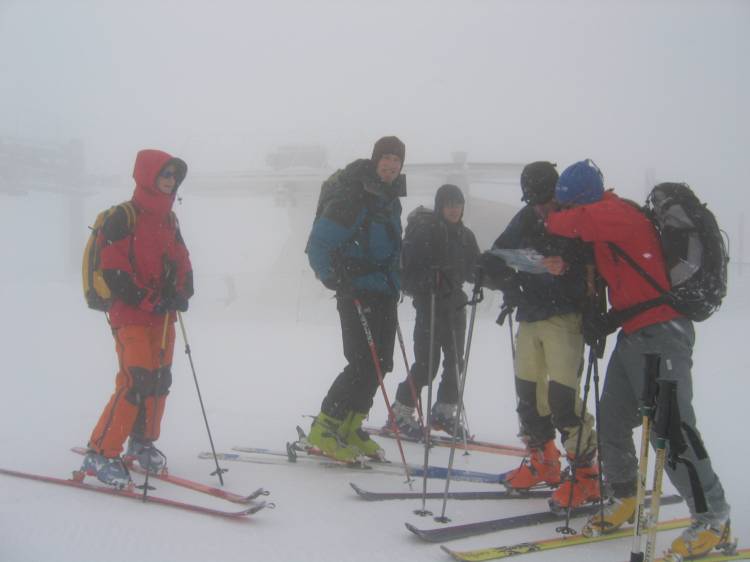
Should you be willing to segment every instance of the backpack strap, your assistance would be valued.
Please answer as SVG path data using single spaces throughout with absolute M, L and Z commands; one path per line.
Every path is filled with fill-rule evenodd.
M 638 273 L 656 290 L 663 295 L 669 294 L 669 291 L 664 289 L 649 273 L 618 245 L 612 242 L 607 243 L 610 248 L 617 256 L 621 257 Z
M 674 308 L 674 297 L 671 292 L 667 291 L 639 264 L 626 252 L 618 245 L 612 242 L 607 242 L 608 246 L 614 254 L 622 258 L 629 265 L 660 294 L 660 296 L 634 305 L 625 309 L 617 311 L 612 309 L 607 314 L 618 326 L 645 311 L 663 304 L 668 304 Z
M 135 224 L 137 215 L 137 210 L 134 204 L 130 201 L 127 201 L 116 206 L 122 209 L 125 213 L 127 222 L 128 230 L 132 230 Z
M 127 230 L 132 236 L 133 229 L 134 229 L 137 217 L 137 209 L 132 201 L 127 201 L 117 206 L 125 212 L 127 223 Z M 131 235 L 130 240 L 128 254 L 129 261 L 134 272 L 135 272 L 135 264 L 134 241 Z

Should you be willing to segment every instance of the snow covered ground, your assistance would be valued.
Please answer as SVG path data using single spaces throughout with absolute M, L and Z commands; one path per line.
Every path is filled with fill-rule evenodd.
M 300 465 L 224 464 L 226 488 L 239 493 L 265 486 L 278 506 L 246 521 L 234 522 L 0 475 L 0 560 L 4 562 L 39 561 L 278 561 L 427 561 L 450 559 L 436 545 L 419 542 L 404 527 L 404 521 L 428 528 L 440 525 L 412 513 L 420 502 L 366 503 L 356 498 L 347 484 L 352 481 L 372 490 L 407 490 L 403 477 L 329 470 Z M 331 381 L 343 365 L 334 303 L 302 273 L 277 272 L 272 267 L 288 229 L 284 212 L 263 201 L 250 203 L 189 197 L 179 214 L 197 274 L 197 295 L 185 322 L 217 450 L 228 450 L 235 444 L 277 448 L 295 435 L 295 425 L 310 426 L 305 414 L 315 414 Z M 85 308 L 77 275 L 66 255 L 67 218 L 60 197 L 35 195 L 24 198 L 3 197 L 0 203 L 0 255 L 3 261 L 0 297 L 3 380 L 0 414 L 0 467 L 66 477 L 81 461 L 67 449 L 85 442 L 113 386 L 116 364 L 112 340 L 103 316 Z M 750 536 L 750 495 L 745 477 L 750 459 L 745 421 L 748 359 L 745 353 L 750 280 L 733 269 L 729 295 L 721 312 L 698 328 L 694 373 L 696 406 L 703 435 L 733 507 L 734 532 L 747 547 Z M 491 305 L 481 311 L 470 356 L 466 401 L 472 430 L 482 439 L 515 444 L 516 420 L 508 331 L 495 325 Z M 209 445 L 189 367 L 178 339 L 173 384 L 159 446 L 167 453 L 172 472 L 212 484 L 212 462 L 196 458 Z M 449 502 L 446 514 L 458 523 L 544 510 L 544 501 L 507 501 L 499 502 Z M 528 556 L 530 561 L 620 561 L 629 558 L 629 539 Z M 456 549 L 511 544 L 555 535 L 554 524 L 452 542 Z M 519 459 L 475 452 L 469 456 L 457 454 L 455 467 L 499 472 L 514 468 Z M 158 494 L 226 509 L 233 505 L 158 482 Z M 410 303 L 401 305 L 401 318 L 409 356 L 413 315 Z M 119 197 L 107 194 L 87 201 L 86 220 Z M 386 379 L 390 395 L 404 375 L 403 360 L 397 355 L 395 372 Z M 385 420 L 385 408 L 379 395 L 369 421 L 377 425 Z M 406 444 L 408 461 L 421 463 L 422 448 Z M 494 486 L 455 482 L 451 489 L 490 490 Z M 229 302 L 225 291 L 226 277 L 235 279 L 237 298 Z M 662 508 L 663 517 L 685 516 L 684 505 Z M 446 466 L 448 450 L 434 450 L 430 462 Z M 390 459 L 398 461 L 396 444 L 382 440 Z M 659 548 L 666 547 L 676 532 L 662 534 Z M 430 490 L 443 491 L 444 481 L 430 481 Z M 442 502 L 432 501 L 427 506 L 438 514 Z M 86 229 L 77 224 L 82 248 Z

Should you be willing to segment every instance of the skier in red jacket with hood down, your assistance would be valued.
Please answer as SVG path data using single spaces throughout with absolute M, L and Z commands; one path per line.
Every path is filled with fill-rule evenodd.
M 132 200 L 136 213 L 135 224 L 129 224 L 125 210 L 121 207 L 107 218 L 99 234 L 102 273 L 114 299 L 108 314 L 119 360 L 115 389 L 91 435 L 82 470 L 109 485 L 121 487 L 131 484 L 126 462 L 135 461 L 155 473 L 165 468 L 167 458 L 152 445 L 158 438 L 167 395 L 171 384 L 171 366 L 174 344 L 176 311 L 186 311 L 193 292 L 192 266 L 172 208 L 177 190 L 188 172 L 185 162 L 160 150 L 142 150 L 137 155 L 133 175 L 136 185 Z M 130 439 L 124 462 L 120 455 L 128 435 Z
M 583 534 L 611 533 L 633 517 L 636 510 L 636 493 L 638 466 L 632 431 L 642 421 L 638 409 L 643 390 L 646 354 L 657 354 L 662 362 L 658 381 L 676 382 L 676 396 L 681 422 L 680 427 L 689 445 L 681 456 L 693 465 L 707 503 L 707 511 L 698 514 L 688 471 L 684 463 L 666 466 L 667 475 L 689 507 L 693 521 L 688 529 L 671 544 L 671 556 L 675 559 L 692 559 L 702 556 L 726 543 L 730 539 L 729 506 L 722 486 L 702 443 L 692 403 L 692 353 L 695 337 L 692 322 L 668 305 L 664 304 L 642 310 L 623 322 L 608 364 L 600 405 L 601 453 L 606 480 L 614 495 L 613 502 L 605 508 L 603 517 L 597 513 L 584 525 Z M 633 266 L 616 254 L 611 244 L 616 244 L 661 286 L 669 286 L 666 265 L 657 233 L 649 219 L 633 204 L 620 198 L 612 191 L 604 192 L 602 173 L 590 159 L 569 166 L 561 175 L 556 185 L 555 198 L 564 210 L 549 214 L 545 223 L 550 233 L 593 243 L 597 269 L 607 282 L 609 299 L 614 311 L 620 312 L 661 296 Z

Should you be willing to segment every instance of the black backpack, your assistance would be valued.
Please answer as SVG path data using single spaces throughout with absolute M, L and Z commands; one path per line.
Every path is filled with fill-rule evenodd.
M 659 235 L 671 286 L 669 290 L 661 286 L 616 244 L 609 244 L 613 251 L 622 257 L 656 289 L 661 293 L 662 297 L 638 305 L 624 312 L 638 312 L 665 302 L 692 321 L 704 321 L 719 308 L 727 290 L 727 267 L 729 260 L 723 231 L 719 227 L 714 215 L 697 197 L 688 185 L 681 183 L 661 183 L 654 187 L 647 199 L 643 211 L 653 223 Z
M 427 249 L 417 247 L 417 244 L 423 244 L 428 239 L 430 244 L 434 244 L 436 240 L 438 224 L 438 219 L 432 209 L 420 205 L 409 213 L 402 243 L 401 262 L 401 284 L 403 292 L 412 296 L 428 289 L 425 285 L 428 281 L 428 275 L 423 264 L 413 258 Z

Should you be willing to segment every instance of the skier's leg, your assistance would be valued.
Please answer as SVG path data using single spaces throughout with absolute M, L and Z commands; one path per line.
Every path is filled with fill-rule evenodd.
M 144 326 L 126 326 L 116 329 L 114 334 L 120 369 L 117 375 L 115 391 L 101 415 L 89 439 L 89 447 L 109 458 L 118 456 L 122 451 L 125 440 L 131 432 L 144 396 L 148 395 L 154 379 L 154 370 L 158 364 L 154 365 L 148 334 L 148 328 Z

